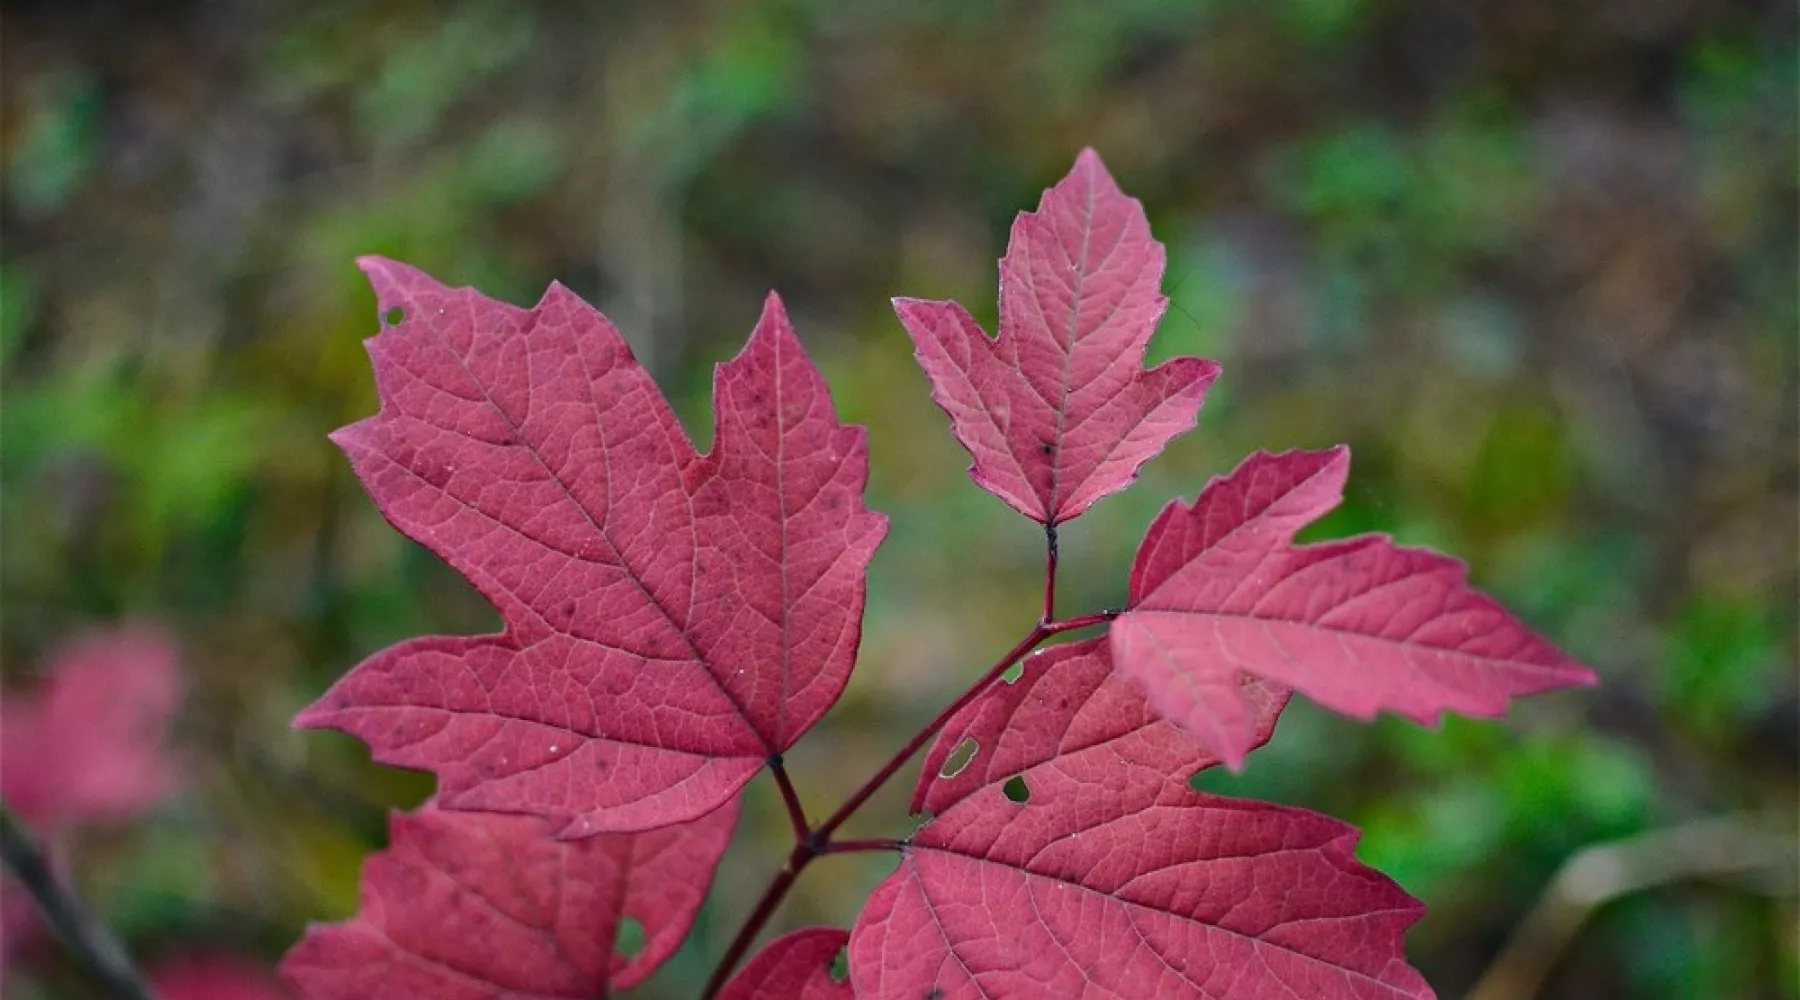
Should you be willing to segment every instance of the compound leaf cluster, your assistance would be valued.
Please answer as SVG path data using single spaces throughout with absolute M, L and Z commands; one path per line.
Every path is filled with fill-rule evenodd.
M 868 463 L 863 430 L 839 423 L 824 382 L 772 294 L 744 352 L 715 373 L 716 447 L 700 455 L 614 326 L 559 285 L 528 310 L 443 285 L 407 265 L 364 259 L 387 323 L 369 343 L 382 411 L 333 435 L 387 519 L 467 576 L 502 614 L 501 635 L 417 638 L 370 657 L 298 717 L 300 727 L 340 729 L 369 743 L 378 760 L 437 774 L 435 803 L 393 821 L 393 845 L 366 865 L 362 908 L 350 922 L 311 930 L 283 966 L 304 996 L 601 997 L 644 980 L 685 936 L 728 842 L 744 784 L 787 751 L 840 697 L 858 652 L 868 564 L 887 527 L 863 502 Z M 895 848 L 902 859 L 847 929 L 813 927 L 776 940 L 708 995 L 733 1000 L 827 1000 L 1425 998 L 1433 993 L 1404 957 L 1404 936 L 1424 907 L 1355 858 L 1356 830 L 1308 811 L 1194 792 L 1191 776 L 1221 763 L 1235 769 L 1269 737 L 1294 693 L 1362 719 L 1387 710 L 1430 724 L 1447 711 L 1497 717 L 1515 696 L 1593 682 L 1593 676 L 1469 585 L 1461 563 L 1376 536 L 1299 547 L 1293 536 L 1341 500 L 1348 452 L 1259 454 L 1156 519 L 1140 548 L 1123 612 L 1038 623 L 1016 654 L 1062 631 L 1105 625 L 1108 633 L 1037 650 L 1014 684 L 987 679 L 938 724 L 912 804 L 931 820 Z M 1193 424 L 1218 365 L 1185 357 L 1145 370 L 1144 352 L 1163 310 L 1164 248 L 1091 150 L 1015 224 L 1000 270 L 1000 331 L 989 337 L 957 303 L 899 299 L 894 306 L 981 487 L 1046 528 L 1053 574 L 1055 528 L 1132 483 L 1142 465 Z M 793 804 L 799 866 L 829 849 L 836 820 L 813 828 Z M 615 946 L 628 916 L 648 941 L 629 956 Z

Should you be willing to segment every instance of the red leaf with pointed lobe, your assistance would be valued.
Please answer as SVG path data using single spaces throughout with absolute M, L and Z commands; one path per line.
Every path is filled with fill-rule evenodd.
M 1104 639 L 1053 648 L 1033 658 L 1017 686 L 998 685 L 948 726 L 940 746 L 988 738 L 967 770 L 925 793 L 925 802 L 940 813 L 907 845 L 900 869 L 877 889 L 851 935 L 851 969 L 857 995 L 865 1000 L 1112 998 L 1116 1000 L 1240 1000 L 1429 998 L 1432 991 L 1405 962 L 1401 938 L 1423 909 L 1385 877 L 1355 862 L 1353 828 L 1311 812 L 1196 793 L 1187 784 L 1191 772 L 1215 760 L 1191 735 L 1151 716 L 1125 683 L 1112 677 Z M 1261 735 L 1271 730 L 1286 696 L 1256 685 Z M 1029 798 L 1017 803 L 1007 794 L 1013 767 Z M 998 758 L 982 770 L 983 753 Z
M 333 435 L 389 522 L 464 573 L 500 611 L 507 630 L 498 636 L 413 639 L 369 658 L 296 720 L 301 728 L 335 728 L 363 739 L 382 762 L 436 772 L 443 806 L 568 817 L 562 836 L 649 829 L 714 810 L 822 716 L 843 691 L 859 645 L 867 563 L 885 531 L 885 519 L 862 505 L 867 471 L 865 432 L 838 423 L 825 385 L 772 294 L 745 350 L 715 373 L 716 445 L 697 455 L 659 390 L 608 320 L 558 284 L 528 311 L 441 284 L 415 269 L 385 259 L 363 259 L 384 314 L 401 309 L 404 318 L 369 341 L 382 411 Z
M 1109 652 L 1097 640 L 1042 649 L 1028 656 L 1017 682 L 996 684 L 948 722 L 926 756 L 912 802 L 912 813 L 941 812 L 990 784 L 1002 783 L 1036 766 L 1125 740 L 1120 746 L 1139 754 L 1152 747 L 1156 754 L 1137 762 L 1164 775 L 1189 776 L 1222 762 L 1191 735 L 1162 720 L 1148 704 L 1139 685 L 1113 669 Z M 1243 693 L 1255 716 L 1255 746 L 1267 742 L 1290 697 L 1287 689 L 1247 678 Z M 957 767 L 951 759 L 963 756 L 965 745 L 972 745 L 975 752 Z
M 365 861 L 359 913 L 346 923 L 312 927 L 281 963 L 282 977 L 308 1000 L 360 1000 L 371 997 L 430 997 L 442 1000 L 531 1000 L 596 998 L 643 981 L 679 947 L 701 905 L 736 822 L 736 800 L 697 820 L 644 833 L 602 835 L 574 840 L 556 839 L 556 824 L 541 817 L 441 810 L 429 805 L 414 813 L 392 816 L 390 847 Z M 629 957 L 614 947 L 624 920 L 637 920 L 645 934 L 644 948 Z
M 855 995 L 848 982 L 833 978 L 833 964 L 848 942 L 849 932 L 834 928 L 811 928 L 791 933 L 769 944 L 742 969 L 723 989 L 717 1000 L 854 1000 Z
M 1035 520 L 1052 526 L 1079 516 L 1098 499 L 1124 489 L 1169 440 L 1192 427 L 1219 366 L 1209 361 L 1181 357 L 1146 372 L 1142 366 L 1146 347 L 1168 303 L 1160 291 L 1165 264 L 1164 247 L 1152 238 L 1142 205 L 1120 191 L 1096 153 L 1085 149 L 1069 175 L 1045 193 L 1037 212 L 1018 215 L 1000 271 L 1000 334 L 991 339 L 963 307 L 953 302 L 897 299 L 894 304 L 932 386 L 933 397 L 950 416 L 955 434 L 975 459 L 970 474 L 977 484 Z
M 1366 719 L 1385 709 L 1431 725 L 1446 711 L 1498 718 L 1512 697 L 1595 682 L 1594 675 L 1517 621 L 1500 604 L 1468 587 L 1465 564 L 1428 550 L 1396 546 L 1383 535 L 1308 546 L 1292 545 L 1295 533 L 1340 503 L 1348 469 L 1348 450 L 1341 447 L 1321 452 L 1259 453 L 1205 488 L 1191 507 L 1172 502 L 1150 527 L 1132 571 L 1130 608 L 1110 629 L 1118 669 L 1141 682 L 1159 713 L 1196 733 L 1236 768 L 1254 741 L 1253 712 L 1240 694 L 1244 677 L 1258 677 L 1293 688 L 1331 709 Z
M 34 692 L 8 692 L 0 704 L 0 796 L 28 823 L 51 835 L 81 824 L 125 822 L 154 805 L 177 786 L 180 768 L 164 747 L 181 688 L 177 652 L 167 636 L 147 626 L 127 626 L 112 631 L 93 633 L 73 641 L 51 660 L 44 685 Z

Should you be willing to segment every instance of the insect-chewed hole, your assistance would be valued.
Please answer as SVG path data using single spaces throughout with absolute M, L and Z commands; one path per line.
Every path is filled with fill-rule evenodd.
M 1003 792 L 1008 799 L 1017 804 L 1026 804 L 1032 795 L 1023 775 L 1011 777 L 1003 786 Z
M 615 949 L 619 954 L 627 959 L 633 959 L 642 953 L 647 945 L 647 935 L 644 927 L 640 921 L 628 916 L 622 920 L 616 934 Z
M 1008 684 L 1015 684 L 1023 676 L 1025 668 L 1024 660 L 1022 660 L 1005 669 L 1001 675 L 1001 680 Z
M 405 320 L 405 311 L 402 307 L 394 306 L 383 311 L 382 316 L 382 322 L 387 326 L 398 326 Z
M 972 738 L 965 738 L 955 748 L 945 760 L 939 772 L 939 777 L 945 779 L 953 778 L 965 770 L 979 751 L 979 743 Z
M 829 975 L 834 982 L 843 983 L 849 979 L 849 962 L 846 949 L 840 948 L 834 955 L 827 967 Z

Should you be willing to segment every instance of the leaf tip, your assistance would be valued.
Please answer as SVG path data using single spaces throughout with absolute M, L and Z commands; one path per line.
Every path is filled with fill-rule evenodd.
M 1084 146 L 1077 155 L 1071 175 L 1086 172 L 1093 172 L 1110 180 L 1111 175 L 1102 158 L 1095 148 L 1091 146 Z
M 356 256 L 354 263 L 365 275 L 372 275 L 398 263 L 385 256 L 374 254 Z
M 1230 773 L 1235 776 L 1243 774 L 1248 754 L 1248 750 L 1242 743 L 1235 739 L 1216 740 L 1215 750 L 1218 754 L 1222 763 Z
M 420 273 L 410 266 L 380 255 L 364 255 L 356 258 L 355 263 L 367 278 L 375 289 L 379 298 L 384 297 L 384 290 L 413 275 Z
M 790 343 L 798 347 L 798 337 L 782 299 L 776 291 L 770 290 L 765 296 L 760 314 L 751 334 L 750 343 L 746 350 L 770 343 Z
M 296 714 L 290 722 L 290 729 L 294 731 L 308 731 L 332 728 L 336 713 L 335 707 L 326 705 L 325 698 L 321 699 Z

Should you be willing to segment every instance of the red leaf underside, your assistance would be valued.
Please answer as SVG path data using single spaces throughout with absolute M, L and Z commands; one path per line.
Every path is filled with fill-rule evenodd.
M 868 561 L 885 532 L 885 519 L 862 504 L 867 469 L 865 432 L 838 423 L 825 385 L 772 294 L 745 350 L 715 376 L 716 446 L 697 455 L 662 395 L 610 321 L 557 284 L 529 311 L 444 285 L 403 264 L 363 259 L 384 315 L 400 309 L 404 318 L 369 341 L 382 412 L 334 434 L 387 520 L 463 573 L 501 611 L 503 635 L 412 639 L 360 664 L 296 721 L 301 727 L 338 729 L 363 739 L 384 763 L 434 771 L 442 806 L 565 817 L 564 836 L 653 828 L 713 811 L 818 720 L 842 693 L 858 649 Z
M 811 928 L 794 932 L 772 942 L 748 963 L 723 989 L 718 1000 L 854 1000 L 855 995 L 849 983 L 833 977 L 835 959 L 848 943 L 849 932 L 834 928 Z
M 1218 760 L 1190 735 L 1154 717 L 1129 683 L 1112 672 L 1104 639 L 1058 647 L 1033 657 L 1018 685 L 996 687 L 947 726 L 933 761 L 967 738 L 983 743 L 967 769 L 925 790 L 920 799 L 940 813 L 910 842 L 899 870 L 879 887 L 852 931 L 851 965 L 857 996 L 867 1000 L 1014 998 L 1273 1000 L 1277 998 L 1426 998 L 1433 994 L 1404 958 L 1401 937 L 1423 910 L 1388 879 L 1354 861 L 1355 830 L 1306 811 L 1195 793 L 1187 778 Z M 1276 689 L 1254 684 L 1246 695 L 1259 706 L 1258 732 L 1265 740 L 1287 698 Z M 1027 797 L 1019 803 L 1006 790 L 1020 782 Z
M 281 974 L 307 1000 L 361 1000 L 368 997 L 427 997 L 456 1000 L 593 1000 L 643 981 L 678 948 L 698 912 L 736 822 L 737 805 L 733 802 L 695 821 L 646 833 L 601 835 L 572 841 L 555 839 L 556 824 L 541 817 L 438 810 L 432 806 L 391 818 L 391 846 L 365 862 L 360 911 L 348 922 L 311 928 L 284 960 Z M 645 933 L 642 950 L 626 956 L 614 944 L 626 919 L 637 921 Z
M 1111 627 L 1112 652 L 1120 670 L 1142 683 L 1153 706 L 1165 717 L 1194 731 L 1236 768 L 1254 741 L 1254 713 L 1241 694 L 1244 677 L 1256 677 L 1288 686 L 1334 710 L 1365 719 L 1384 709 L 1432 725 L 1447 711 L 1498 718 L 1513 697 L 1595 682 L 1591 673 L 1520 623 L 1494 600 L 1470 588 L 1464 564 L 1428 550 L 1396 546 L 1383 535 L 1295 547 L 1294 534 L 1340 503 L 1348 468 L 1346 448 L 1320 452 L 1259 453 L 1205 488 L 1191 507 L 1172 502 L 1152 525 L 1140 549 L 1132 576 L 1130 610 Z
M 896 299 L 895 305 L 933 389 L 933 397 L 951 418 L 954 432 L 973 458 L 973 481 L 1027 516 L 1051 526 L 1077 517 L 1099 499 L 1128 487 L 1144 463 L 1193 424 L 1219 366 L 1209 361 L 1181 357 L 1146 372 L 1142 366 L 1146 347 L 1168 303 L 1159 290 L 1165 267 L 1165 249 L 1152 237 L 1140 202 L 1123 195 L 1094 151 L 1085 150 L 1068 176 L 1045 193 L 1037 212 L 1019 214 L 1000 265 L 1000 330 L 990 338 L 963 307 L 953 302 Z

